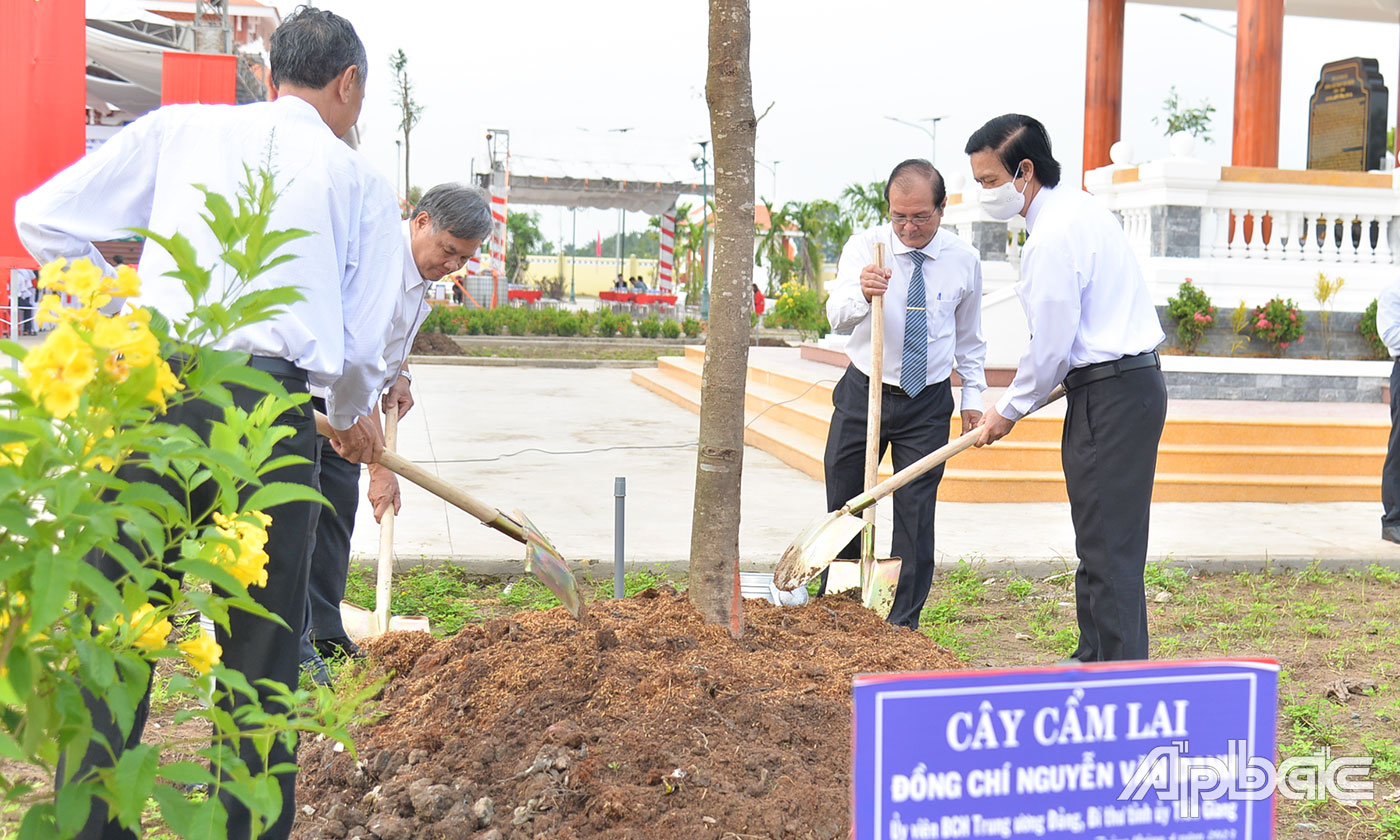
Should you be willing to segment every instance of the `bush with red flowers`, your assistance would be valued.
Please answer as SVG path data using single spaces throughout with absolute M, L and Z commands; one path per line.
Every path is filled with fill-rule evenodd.
M 1304 339 L 1305 314 L 1299 310 L 1295 302 L 1290 298 L 1286 299 L 1275 297 L 1265 304 L 1254 309 L 1250 317 L 1250 329 L 1252 336 L 1269 345 L 1276 356 L 1280 356 L 1292 344 L 1301 343 Z

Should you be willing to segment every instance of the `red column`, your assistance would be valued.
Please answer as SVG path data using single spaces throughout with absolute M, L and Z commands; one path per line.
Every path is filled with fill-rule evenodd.
M 1085 77 L 1085 107 L 1083 153 L 1083 172 L 1107 165 L 1111 162 L 1109 152 L 1112 145 L 1120 138 L 1125 0 L 1089 0 Z
M 164 52 L 162 64 L 162 105 L 199 103 L 206 104 L 236 104 L 236 57 L 232 55 Z
M 1239 0 L 1237 7 L 1237 40 L 1232 163 L 1238 166 L 1276 167 L 1278 163 L 1279 129 L 1281 93 L 1281 70 L 1284 0 Z
M 5 46 L 0 53 L 0 113 L 5 114 L 7 130 L 0 132 L 0 336 L 11 336 L 9 300 L 10 268 L 35 267 L 32 259 L 19 242 L 13 218 L 14 201 L 81 156 L 84 150 L 85 62 L 85 24 L 83 3 L 50 0 L 0 0 L 0 32 L 4 32 Z

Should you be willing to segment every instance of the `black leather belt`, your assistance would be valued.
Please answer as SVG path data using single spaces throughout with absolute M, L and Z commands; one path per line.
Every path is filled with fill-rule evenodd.
M 258 355 L 250 355 L 247 365 L 251 367 L 281 378 L 294 379 L 304 383 L 310 381 L 307 372 L 299 368 L 292 362 L 283 358 Z
M 1115 377 L 1130 371 L 1147 368 L 1160 367 L 1160 357 L 1156 350 L 1146 353 L 1123 357 L 1116 360 L 1097 363 L 1073 369 L 1065 376 L 1063 384 L 1066 390 L 1072 390 L 1102 380 Z

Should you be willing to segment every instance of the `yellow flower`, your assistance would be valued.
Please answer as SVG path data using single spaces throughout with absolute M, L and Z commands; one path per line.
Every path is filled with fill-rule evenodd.
M 15 441 L 0 445 L 0 466 L 20 466 L 28 452 L 28 448 L 26 443 L 22 441 Z
M 71 263 L 64 274 L 63 285 L 68 293 L 74 296 L 84 307 L 99 308 L 110 301 L 110 295 L 102 294 L 105 285 L 103 272 L 90 259 L 80 258 Z
M 42 296 L 38 306 L 35 317 L 36 323 L 40 325 L 56 324 L 65 319 L 65 309 L 62 305 L 60 296 L 51 294 Z
M 117 274 L 114 282 L 108 289 L 112 295 L 119 297 L 134 297 L 139 294 L 140 286 L 140 279 L 135 269 L 128 265 L 123 264 L 117 267 Z
M 88 460 L 84 466 L 89 469 L 96 468 L 109 473 L 115 466 L 115 462 L 110 456 L 98 455 Z M 98 438 L 89 438 L 85 445 L 84 454 L 89 453 L 98 442 Z M 101 437 L 111 439 L 115 434 L 114 428 L 108 427 Z
M 159 351 L 159 341 L 149 329 L 150 311 L 143 308 L 130 313 L 111 317 L 95 315 L 92 327 L 94 344 L 109 351 L 104 361 L 104 367 L 118 383 L 125 380 L 131 367 L 144 367 L 156 359 Z
M 266 529 L 272 522 L 271 518 L 258 510 L 244 514 L 244 518 L 231 519 L 216 511 L 213 516 L 218 535 L 238 544 L 236 551 L 225 544 L 216 547 L 216 561 L 225 567 L 244 586 L 266 586 L 268 578 L 266 567 L 269 557 L 263 549 L 267 541 Z M 248 521 L 247 516 L 251 517 L 256 521 Z
M 81 391 L 96 375 L 96 362 L 91 346 L 69 324 L 64 323 L 54 330 L 43 343 L 29 352 L 23 363 L 29 376 L 29 390 L 34 399 L 41 400 L 49 412 L 59 419 L 67 418 L 77 407 Z
M 27 602 L 26 595 L 22 592 L 14 592 L 6 609 L 0 611 L 0 632 L 9 627 L 12 615 L 16 615 L 23 611 Z M 21 628 L 22 631 L 28 631 L 29 627 L 27 621 Z
M 147 395 L 147 400 L 159 406 L 160 411 L 164 411 L 166 407 L 166 397 L 171 394 L 184 389 L 184 385 L 177 379 L 169 366 L 164 360 L 159 360 L 157 364 L 156 380 L 151 391 Z
M 67 264 L 66 258 L 61 257 L 42 266 L 36 284 L 39 289 L 51 289 L 62 288 L 62 273 Z
M 191 666 L 200 674 L 207 674 L 212 666 L 220 661 L 222 650 L 221 646 L 207 633 L 202 632 L 194 639 L 179 643 L 177 646 Z
M 127 621 L 120 614 L 115 622 L 120 626 L 123 622 L 134 628 L 138 634 L 133 642 L 133 646 L 147 653 L 153 652 L 164 647 L 173 627 L 170 621 L 164 618 L 157 618 L 153 615 L 156 608 L 149 602 L 138 607 Z

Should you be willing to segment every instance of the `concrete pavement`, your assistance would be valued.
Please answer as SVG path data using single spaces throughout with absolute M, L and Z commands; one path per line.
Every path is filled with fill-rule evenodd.
M 400 425 L 399 452 L 502 510 L 523 509 L 569 560 L 613 562 L 614 476 L 627 479 L 625 557 L 629 564 L 685 564 L 689 554 L 698 416 L 631 383 L 626 369 L 481 368 L 424 362 L 414 364 L 416 406 Z M 1254 568 L 1267 562 L 1299 566 L 1320 558 L 1328 564 L 1400 563 L 1400 547 L 1379 540 L 1380 504 L 1163 503 L 1154 506 L 1149 555 L 1202 567 Z M 961 558 L 1043 571 L 1074 565 L 1073 532 L 1066 503 L 962 504 L 938 503 L 936 548 L 943 568 Z M 745 447 L 740 552 L 745 569 L 769 569 L 803 525 L 826 509 L 822 485 L 765 453 Z M 522 553 L 516 543 L 404 481 L 404 506 L 395 528 L 398 564 L 447 558 L 487 572 L 517 569 Z M 367 561 L 378 554 L 378 527 L 362 501 L 353 542 L 353 555 Z M 887 556 L 891 522 L 888 501 L 879 508 L 877 539 Z

